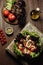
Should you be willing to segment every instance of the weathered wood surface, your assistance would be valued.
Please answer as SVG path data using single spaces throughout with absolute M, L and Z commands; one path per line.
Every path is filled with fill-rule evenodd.
M 26 2 L 26 6 L 27 18 L 27 22 L 31 21 L 29 22 L 33 23 L 43 34 L 43 0 L 25 0 Z M 21 28 L 21 27 L 18 26 L 20 25 L 13 26 L 15 25 L 11 25 L 5 22 L 2 17 L 1 10 L 3 6 L 5 0 L 0 0 L 0 29 L 1 27 L 4 31 L 7 26 L 12 26 L 14 29 L 14 34 L 10 37 L 6 36 L 7 38 L 8 43 L 7 44 L 3 46 L 0 44 L 0 65 L 10 65 L 8 64 L 13 65 L 18 65 L 18 63 L 12 58 L 8 55 L 6 54 L 5 49 L 10 42 L 15 38 L 13 37 L 17 37 L 15 36 L 20 32 Z M 30 11 L 38 7 L 39 7 L 41 11 L 40 18 L 38 21 L 32 21 L 30 17 Z M 42 55 L 40 62 L 39 60 L 40 64 L 41 65 L 43 65 L 43 57 Z M 10 41 L 9 42 L 9 40 L 10 40 Z M 37 63 L 37 65 L 38 65 L 38 64 Z

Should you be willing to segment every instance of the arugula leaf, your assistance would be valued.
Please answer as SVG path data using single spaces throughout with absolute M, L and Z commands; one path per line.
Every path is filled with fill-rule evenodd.
M 22 33 L 23 36 L 26 37 L 26 34 L 29 34 L 29 31 L 25 30 L 23 30 Z
M 36 32 L 30 32 L 27 30 L 23 30 L 22 33 L 23 36 L 27 36 L 25 35 L 27 34 L 31 36 L 39 37 L 38 33 Z
M 31 52 L 30 56 L 33 58 L 37 57 L 38 55 L 39 57 L 40 52 L 37 53 L 37 54 L 33 52 Z
M 41 38 L 39 38 L 39 40 L 37 44 L 35 45 L 40 46 L 41 46 Z

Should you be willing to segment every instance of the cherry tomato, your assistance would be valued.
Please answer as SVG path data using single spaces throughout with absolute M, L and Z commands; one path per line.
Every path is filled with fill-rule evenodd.
M 4 42 L 2 40 L 1 44 L 4 45 Z
M 16 16 L 11 13 L 10 13 L 8 17 L 9 21 L 12 21 L 16 19 Z
M 2 39 L 2 35 L 0 33 L 0 39 Z
M 4 42 L 4 39 L 2 37 L 1 42 Z
M 1 28 L 0 31 L 1 32 L 2 32 Z
M 7 17 L 9 15 L 9 11 L 7 10 L 3 10 L 3 15 Z
M 2 34 L 3 36 L 3 32 L 0 32 Z
M 4 39 L 4 43 L 8 42 L 6 41 L 8 40 Z
M 2 37 L 1 42 L 3 44 L 5 44 L 7 42 L 5 38 L 4 40 Z
M 3 41 L 3 38 L 0 40 Z
M 2 37 L 5 37 L 4 33 L 3 35 L 2 33 Z
M 2 36 L 0 32 L 0 38 Z

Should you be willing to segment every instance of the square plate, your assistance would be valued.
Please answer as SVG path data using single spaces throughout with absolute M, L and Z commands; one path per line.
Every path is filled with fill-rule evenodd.
M 21 32 L 24 30 L 29 30 L 31 33 L 33 31 L 38 33 L 41 39 L 42 47 L 43 50 L 43 35 L 33 24 L 29 22 L 22 30 Z M 17 55 L 15 54 L 13 49 L 14 41 L 14 39 L 7 47 L 6 49 L 11 55 L 17 59 Z

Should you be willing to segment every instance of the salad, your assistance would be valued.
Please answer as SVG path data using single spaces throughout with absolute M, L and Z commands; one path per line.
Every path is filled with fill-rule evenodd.
M 25 4 L 24 0 L 6 0 L 6 3 L 3 5 L 5 5 L 2 12 L 3 16 L 7 22 L 14 24 L 18 24 L 20 21 L 21 25 L 24 21 L 25 19 Z
M 20 56 L 25 57 L 23 56 L 29 57 L 30 55 L 31 58 L 35 58 L 39 56 L 42 50 L 41 49 L 41 41 L 40 37 L 37 32 L 30 32 L 26 30 L 22 31 L 20 34 L 19 32 L 19 36 L 18 34 L 15 40 L 14 39 L 14 44 L 13 49 L 14 47 L 14 54 L 15 52 L 17 56 Z

